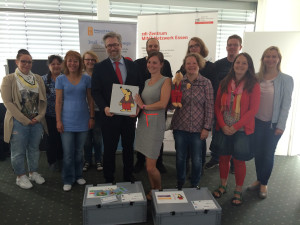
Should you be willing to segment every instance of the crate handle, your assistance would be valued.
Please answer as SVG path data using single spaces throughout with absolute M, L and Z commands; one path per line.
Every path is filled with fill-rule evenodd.
M 171 215 L 173 216 L 177 213 L 174 211 L 170 212 Z
M 96 206 L 97 208 L 101 208 L 102 207 L 101 204 L 97 204 Z
M 209 210 L 205 209 L 204 212 L 204 214 L 208 214 Z

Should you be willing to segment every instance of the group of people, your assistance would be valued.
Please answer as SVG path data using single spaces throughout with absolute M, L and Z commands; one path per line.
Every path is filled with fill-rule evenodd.
M 133 171 L 138 172 L 144 167 L 145 162 L 151 189 L 162 189 L 161 173 L 166 171 L 162 161 L 163 142 L 167 109 L 175 109 L 171 124 L 175 142 L 177 178 L 177 188 L 181 189 L 185 185 L 187 166 L 191 159 L 191 187 L 198 187 L 205 163 L 206 140 L 211 130 L 213 135 L 211 144 L 212 158 L 206 165 L 207 169 L 219 163 L 221 185 L 213 193 L 214 197 L 219 198 L 227 192 L 227 183 L 230 166 L 230 159 L 234 167 L 236 182 L 232 204 L 237 206 L 242 204 L 242 189 L 246 173 L 245 161 L 255 158 L 257 179 L 247 190 L 257 190 L 261 198 L 267 198 L 267 186 L 272 170 L 276 146 L 284 130 L 291 102 L 293 87 L 293 78 L 281 72 L 280 65 L 282 56 L 278 48 L 273 46 L 265 50 L 261 59 L 261 68 L 256 76 L 252 58 L 246 53 L 239 53 L 242 47 L 242 39 L 237 35 L 230 36 L 227 41 L 227 57 L 214 63 L 207 61 L 208 49 L 200 38 L 194 37 L 189 41 L 187 52 L 180 70 L 184 76 L 181 82 L 181 107 L 174 108 L 170 103 L 172 84 L 171 80 L 172 76 L 170 65 L 161 52 L 158 40 L 153 38 L 148 39 L 146 44 L 147 56 L 134 62 L 121 56 L 122 40 L 120 35 L 114 32 L 108 32 L 103 38 L 108 58 L 99 63 L 97 55 L 90 51 L 81 55 L 75 51 L 68 51 L 64 59 L 56 55 L 50 55 L 48 61 L 49 73 L 42 77 L 31 72 L 32 58 L 29 52 L 23 49 L 19 51 L 16 60 L 17 70 L 3 79 L 1 92 L 4 104 L 7 109 L 4 127 L 5 134 L 4 140 L 10 143 L 12 165 L 17 178 L 16 183 L 22 188 L 32 188 L 31 180 L 41 185 L 46 180 L 38 173 L 39 143 L 43 132 L 49 134 L 50 146 L 47 156 L 50 167 L 62 168 L 63 190 L 70 191 L 74 183 L 85 184 L 82 171 L 87 171 L 92 164 L 93 149 L 97 170 L 103 170 L 106 183 L 115 183 L 115 154 L 121 137 L 123 164 L 123 180 L 129 182 L 134 181 Z M 137 108 L 136 114 L 131 116 L 115 115 L 109 110 L 113 83 L 138 86 L 140 91 L 134 98 Z M 30 176 L 27 177 L 24 161 L 26 156 Z M 134 166 L 134 149 L 138 152 L 136 165 Z M 152 200 L 151 191 L 147 195 L 148 200 Z M 102 144 L 104 152 L 102 161 Z

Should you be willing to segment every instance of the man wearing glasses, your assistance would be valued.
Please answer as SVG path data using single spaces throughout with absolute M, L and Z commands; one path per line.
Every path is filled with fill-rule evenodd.
M 122 45 L 121 35 L 114 32 L 108 32 L 103 38 L 108 58 L 95 65 L 92 77 L 92 96 L 101 113 L 101 128 L 103 137 L 104 147 L 103 165 L 104 176 L 106 183 L 114 183 L 115 179 L 114 175 L 115 169 L 115 156 L 120 136 L 121 136 L 123 151 L 123 177 L 124 181 L 129 182 L 134 181 L 134 178 L 132 174 L 133 170 L 133 147 L 135 135 L 135 131 L 136 117 L 115 115 L 110 112 L 110 103 L 113 83 L 139 86 L 141 91 L 141 79 L 136 66 L 132 61 L 126 59 L 121 55 Z

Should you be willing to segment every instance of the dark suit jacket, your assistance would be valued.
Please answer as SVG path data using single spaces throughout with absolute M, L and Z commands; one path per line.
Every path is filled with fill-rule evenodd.
M 96 104 L 99 108 L 100 112 L 104 113 L 104 107 L 110 107 L 110 103 L 113 83 L 120 84 L 117 75 L 109 58 L 107 58 L 99 63 L 95 64 L 92 77 L 92 86 L 91 90 L 92 96 Z M 127 72 L 127 76 L 126 80 L 124 84 L 129 85 L 139 86 L 141 92 L 142 82 L 141 76 L 137 68 L 137 65 L 133 62 L 124 58 L 124 60 Z

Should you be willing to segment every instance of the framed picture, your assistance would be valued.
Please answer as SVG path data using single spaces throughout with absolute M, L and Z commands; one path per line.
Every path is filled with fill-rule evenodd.
M 134 97 L 138 92 L 140 87 L 136 86 L 117 84 L 113 84 L 111 99 L 110 106 L 110 112 L 119 115 L 123 115 L 127 116 L 136 114 L 137 105 L 134 101 Z

